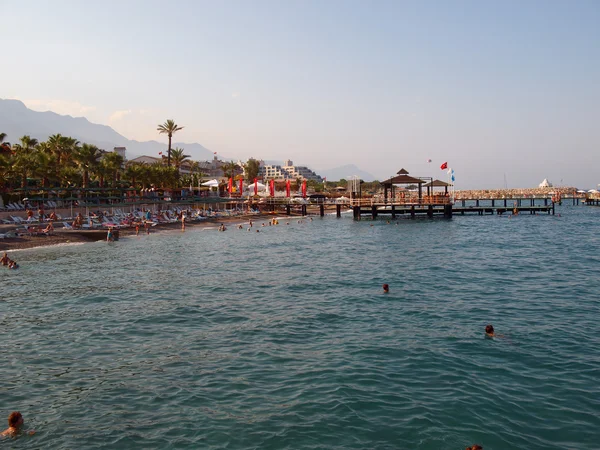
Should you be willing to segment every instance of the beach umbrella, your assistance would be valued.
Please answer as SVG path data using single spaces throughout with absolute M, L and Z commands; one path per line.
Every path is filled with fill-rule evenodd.
M 256 181 L 256 182 L 251 184 L 246 187 L 247 190 L 254 189 L 256 188 L 257 191 L 266 190 L 266 185 L 260 182 Z
M 219 186 L 219 182 L 215 179 L 213 179 L 201 184 L 201 186 L 213 187 L 217 187 Z

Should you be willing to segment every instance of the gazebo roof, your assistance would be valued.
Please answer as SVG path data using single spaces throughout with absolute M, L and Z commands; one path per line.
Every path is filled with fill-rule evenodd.
M 432 180 L 434 181 L 425 184 L 424 187 L 448 187 L 452 185 L 450 184 L 440 180 Z
M 401 174 L 381 182 L 382 185 L 405 184 L 418 184 L 420 185 L 426 182 L 422 180 L 405 174 Z
M 399 175 L 407 175 L 410 173 L 405 169 L 404 168 L 400 169 L 397 173 Z

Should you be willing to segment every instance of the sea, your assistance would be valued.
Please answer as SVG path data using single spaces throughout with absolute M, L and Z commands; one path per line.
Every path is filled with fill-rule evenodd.
M 26 429 L 37 433 L 0 440 L 0 448 L 63 449 L 459 449 L 479 443 L 486 450 L 515 449 L 600 449 L 600 207 L 564 205 L 552 215 L 455 216 L 451 219 L 352 220 L 352 215 L 280 219 L 279 225 L 231 226 L 223 233 L 207 225 L 129 237 L 113 243 L 100 242 L 12 252 L 21 267 L 14 272 L 0 267 L 0 354 L 0 414 L 4 419 L 13 409 L 23 412 Z M 484 328 L 491 323 L 499 337 L 486 338 Z M 382 292 L 384 282 L 391 286 L 388 295 Z

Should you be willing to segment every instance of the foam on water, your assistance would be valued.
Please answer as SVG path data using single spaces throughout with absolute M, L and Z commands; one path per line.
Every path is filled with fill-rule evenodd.
M 562 207 L 562 216 L 462 217 L 447 220 L 356 221 L 331 217 L 298 223 L 282 216 L 279 226 L 261 227 L 261 233 L 249 233 L 230 225 L 225 233 L 192 227 L 177 233 L 142 235 L 109 245 L 103 242 L 20 252 L 20 271 L 0 270 L 3 294 L 0 304 L 0 350 L 4 356 L 2 383 L 3 415 L 18 408 L 38 434 L 13 441 L 14 448 L 305 448 L 346 449 L 383 448 L 460 449 L 477 442 L 489 449 L 525 448 L 530 449 L 597 448 L 597 431 L 600 427 L 600 340 L 598 288 L 600 241 L 597 236 L 600 208 Z M 506 339 L 484 339 L 485 323 L 492 323 Z M 390 294 L 381 294 L 382 283 L 390 283 Z

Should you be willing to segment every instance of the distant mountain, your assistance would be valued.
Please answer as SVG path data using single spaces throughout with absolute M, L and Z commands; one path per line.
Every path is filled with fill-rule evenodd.
M 320 176 L 325 177 L 329 181 L 338 181 L 341 179 L 349 179 L 350 177 L 357 176 L 364 181 L 373 181 L 377 178 L 369 173 L 360 169 L 356 165 L 350 164 L 334 168 L 318 170 L 316 171 Z
M 40 112 L 29 109 L 20 100 L 0 99 L 0 131 L 7 134 L 6 140 L 16 144 L 21 136 L 28 135 L 41 141 L 46 140 L 50 135 L 59 134 L 75 138 L 82 142 L 93 144 L 105 150 L 110 150 L 117 145 L 127 147 L 127 159 L 142 155 L 158 156 L 158 152 L 166 150 L 167 145 L 156 141 L 141 142 L 128 139 L 118 133 L 109 126 L 91 123 L 85 118 L 60 115 L 50 111 Z M 184 148 L 186 153 L 191 155 L 193 159 L 204 160 L 211 160 L 214 153 L 197 143 L 172 143 L 172 148 L 179 147 Z

